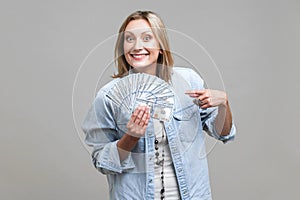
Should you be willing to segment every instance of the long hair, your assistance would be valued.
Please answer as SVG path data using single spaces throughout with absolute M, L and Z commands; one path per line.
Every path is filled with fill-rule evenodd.
M 125 58 L 124 51 L 124 32 L 126 28 L 130 21 L 134 20 L 143 19 L 149 23 L 151 28 L 154 35 L 158 41 L 161 53 L 159 55 L 157 61 L 157 76 L 166 81 L 169 82 L 171 78 L 172 67 L 174 63 L 172 55 L 170 51 L 170 47 L 165 26 L 163 22 L 159 16 L 155 13 L 151 11 L 136 11 L 127 17 L 123 23 L 119 30 L 118 36 L 115 47 L 115 63 L 118 68 L 118 73 L 112 77 L 115 78 L 122 77 L 127 74 L 131 66 L 127 62 Z

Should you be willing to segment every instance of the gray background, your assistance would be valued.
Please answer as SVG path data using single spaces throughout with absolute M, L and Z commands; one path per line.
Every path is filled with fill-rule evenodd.
M 0 163 L 0 199 L 14 200 L 19 199 L 108 199 L 106 178 L 93 168 L 88 152 L 82 144 L 72 112 L 72 90 L 78 68 L 93 47 L 115 33 L 127 15 L 138 9 L 155 11 L 160 14 L 168 28 L 177 30 L 189 35 L 205 47 L 217 63 L 230 98 L 232 109 L 238 130 L 238 135 L 235 141 L 226 145 L 218 143 L 208 157 L 213 196 L 215 200 L 244 199 L 299 199 L 300 158 L 299 137 L 299 87 L 296 82 L 299 72 L 300 2 L 295 0 L 269 1 L 260 0 L 198 1 L 143 1 L 139 0 L 123 1 L 37 1 L 1 1 L 0 10 L 0 23 L 1 35 L 0 39 L 1 67 L 0 77 L 1 99 L 0 110 L 1 116 Z M 80 94 L 82 98 L 81 107 L 77 106 L 76 114 L 79 122 L 91 102 L 95 88 L 94 80 L 81 79 L 82 83 L 86 82 L 86 88 L 77 90 L 76 105 L 80 105 Z M 112 54 L 113 48 L 108 47 L 106 51 Z

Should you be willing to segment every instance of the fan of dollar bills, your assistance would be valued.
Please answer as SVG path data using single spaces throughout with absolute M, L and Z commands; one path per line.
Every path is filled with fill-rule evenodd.
M 155 76 L 143 73 L 137 73 L 133 74 L 130 74 L 122 78 L 118 81 L 116 83 L 107 94 L 107 97 L 111 99 L 115 106 L 122 111 L 129 111 L 131 114 L 138 105 L 143 104 L 147 105 L 150 109 L 151 117 L 152 117 L 161 121 L 169 121 L 174 107 L 174 95 L 173 91 L 171 87 L 168 83 L 161 79 Z

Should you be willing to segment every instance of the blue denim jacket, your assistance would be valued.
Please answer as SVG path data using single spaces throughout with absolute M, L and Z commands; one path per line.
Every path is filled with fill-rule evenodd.
M 138 143 L 126 159 L 121 162 L 119 158 L 116 142 L 126 133 L 126 125 L 130 117 L 130 113 L 118 110 L 113 103 L 106 95 L 109 90 L 120 79 L 115 79 L 100 89 L 82 125 L 82 128 L 86 135 L 86 143 L 93 147 L 92 159 L 95 166 L 98 170 L 107 176 L 109 187 L 110 199 L 123 200 L 138 200 L 145 199 L 150 200 L 154 199 L 154 130 L 151 118 L 145 136 L 139 139 Z M 228 136 L 219 136 L 216 131 L 214 125 L 214 121 L 218 111 L 217 107 L 202 109 L 193 103 L 193 99 L 183 93 L 187 90 L 200 89 L 204 89 L 204 83 L 200 76 L 191 69 L 185 68 L 174 67 L 172 76 L 171 85 L 175 93 L 175 108 L 171 120 L 164 123 L 171 153 L 181 198 L 183 200 L 193 199 L 202 200 L 207 200 L 211 199 L 211 194 L 207 162 L 205 150 L 204 130 L 211 136 L 226 143 L 225 142 L 234 138 L 236 131 L 234 124 Z

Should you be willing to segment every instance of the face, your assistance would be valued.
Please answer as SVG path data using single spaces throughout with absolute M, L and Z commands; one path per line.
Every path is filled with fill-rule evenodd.
M 160 50 L 159 48 L 159 44 L 153 33 L 149 24 L 146 20 L 141 19 L 135 20 L 130 21 L 126 27 L 124 34 L 124 54 L 127 62 L 136 70 L 140 72 L 144 72 L 149 73 L 154 75 L 156 70 L 156 65 Z

